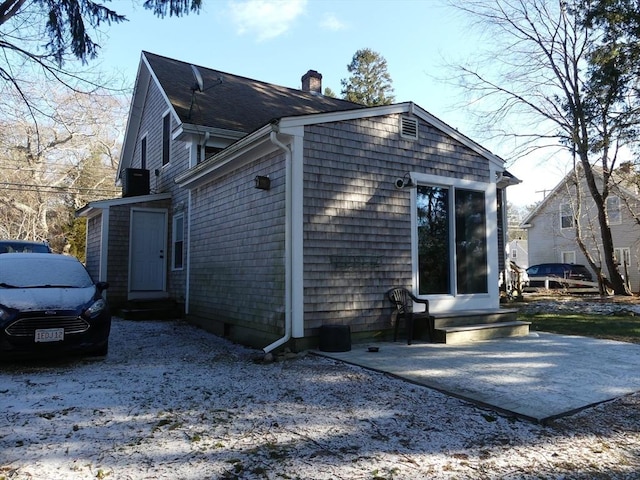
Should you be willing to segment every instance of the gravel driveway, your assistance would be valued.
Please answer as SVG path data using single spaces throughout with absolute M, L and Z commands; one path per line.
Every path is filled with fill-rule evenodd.
M 380 374 L 310 354 L 268 364 L 255 361 L 261 353 L 232 344 L 182 322 L 127 321 L 114 318 L 110 355 L 103 359 L 78 359 L 53 363 L 0 364 L 0 479 L 252 479 L 417 479 L 421 478 L 490 479 L 555 478 L 572 479 L 640 479 L 640 394 L 627 396 L 544 426 L 501 416 L 440 393 Z

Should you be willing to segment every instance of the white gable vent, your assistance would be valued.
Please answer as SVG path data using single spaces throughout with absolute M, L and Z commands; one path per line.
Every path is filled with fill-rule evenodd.
M 401 137 L 403 138 L 415 140 L 418 139 L 418 121 L 414 118 L 401 116 Z

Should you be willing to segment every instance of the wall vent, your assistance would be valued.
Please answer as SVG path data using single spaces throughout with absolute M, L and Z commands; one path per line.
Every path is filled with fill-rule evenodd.
M 407 139 L 418 140 L 418 119 L 402 116 L 401 119 L 401 137 Z
M 128 168 L 124 170 L 124 175 L 122 185 L 123 197 L 129 197 L 147 195 L 150 193 L 150 187 L 149 170 L 141 169 Z

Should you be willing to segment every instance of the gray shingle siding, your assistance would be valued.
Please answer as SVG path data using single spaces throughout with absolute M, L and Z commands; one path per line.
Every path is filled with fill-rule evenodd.
M 258 346 L 264 346 L 268 339 L 282 335 L 284 323 L 285 270 L 284 263 L 285 233 L 285 168 L 283 155 L 273 154 L 193 191 L 192 196 L 190 303 L 190 315 L 198 318 L 198 323 L 211 327 L 211 320 L 236 328 L 256 330 L 254 336 L 263 337 Z M 254 188 L 255 175 L 268 175 L 271 181 L 271 189 L 267 191 Z
M 87 219 L 86 257 L 85 264 L 94 281 L 100 280 L 100 266 L 102 223 L 102 212 Z
M 353 333 L 389 328 L 391 306 L 384 296 L 388 289 L 397 285 L 412 287 L 410 189 L 396 190 L 394 180 L 409 171 L 486 182 L 490 174 L 487 160 L 423 122 L 419 122 L 419 138 L 415 142 L 400 138 L 398 116 L 389 116 L 306 127 L 305 131 L 304 200 L 304 257 L 305 335 L 317 334 L 317 329 L 324 324 L 349 324 Z

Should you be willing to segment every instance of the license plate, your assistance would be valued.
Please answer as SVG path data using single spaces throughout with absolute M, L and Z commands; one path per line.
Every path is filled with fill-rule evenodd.
M 64 340 L 64 328 L 52 328 L 48 329 L 35 329 L 35 342 L 56 342 Z

